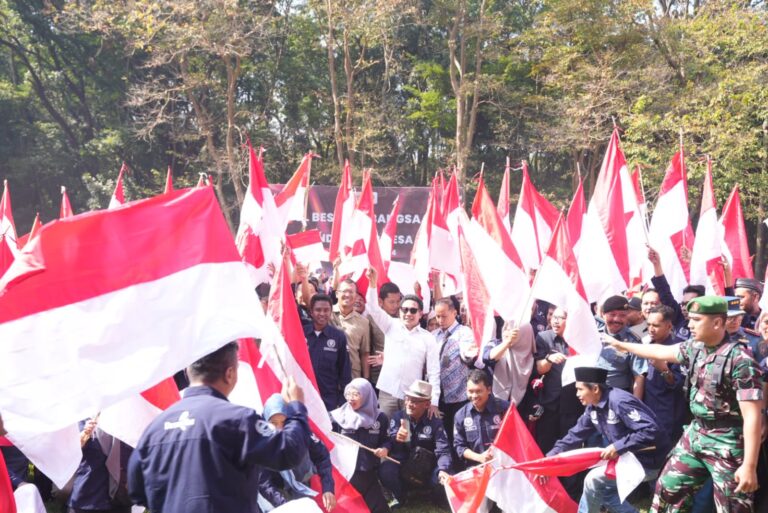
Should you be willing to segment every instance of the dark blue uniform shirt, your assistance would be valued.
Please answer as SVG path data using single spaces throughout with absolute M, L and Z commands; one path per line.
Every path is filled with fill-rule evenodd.
M 464 450 L 469 449 L 477 453 L 481 453 L 487 450 L 494 441 L 501 426 L 501 422 L 509 407 L 509 402 L 496 398 L 491 394 L 483 412 L 478 412 L 471 402 L 462 407 L 456 414 L 454 420 L 454 448 L 460 460 L 459 466 L 465 468 L 474 464 L 463 457 Z
M 379 412 L 375 422 L 370 428 L 365 428 L 361 427 L 356 430 L 344 429 L 334 421 L 332 424 L 333 430 L 342 434 L 372 449 L 382 448 L 386 448 L 391 451 L 392 447 L 391 443 L 387 435 L 388 421 L 386 414 Z M 356 466 L 356 470 L 365 471 L 376 470 L 379 466 L 381 460 L 371 452 L 361 448 L 358 452 Z
M 543 383 L 543 387 L 538 396 L 538 402 L 542 405 L 559 405 L 563 388 L 562 383 L 562 372 L 565 366 L 565 362 L 559 364 L 551 363 L 551 368 L 544 376 Z M 548 330 L 540 332 L 536 335 L 535 344 L 534 361 L 545 359 L 549 354 L 558 353 L 568 356 L 569 352 L 568 346 L 563 338 L 555 334 L 554 330 Z
M 659 426 L 651 409 L 625 390 L 608 388 L 597 404 L 587 406 L 584 413 L 579 419 L 576 425 L 570 429 L 566 436 L 557 442 L 547 456 L 558 454 L 564 451 L 580 448 L 595 432 L 600 433 L 614 446 L 620 455 L 631 450 L 646 469 L 659 469 L 663 464 L 670 445 L 667 435 Z M 654 451 L 636 452 L 640 449 L 652 446 L 656 447 Z
M 449 472 L 452 465 L 452 457 L 442 420 L 436 417 L 429 419 L 426 412 L 417 423 L 409 417 L 403 409 L 394 414 L 389 423 L 388 435 L 390 439 L 391 446 L 390 457 L 402 462 L 407 460 L 411 451 L 417 447 L 421 447 L 434 453 L 437 459 L 437 468 L 442 471 Z M 397 442 L 396 435 L 404 418 L 410 425 L 411 437 L 410 442 Z
M 344 389 L 351 380 L 351 366 L 347 349 L 346 336 L 342 331 L 328 324 L 318 335 L 314 329 L 314 325 L 304 325 L 304 333 L 307 341 L 310 357 L 321 397 L 327 410 L 334 410 L 345 402 L 343 395 Z
M 4 446 L 0 447 L 10 479 L 12 487 L 14 490 L 24 482 L 28 482 L 28 475 L 29 461 L 17 447 L 13 446 Z
M 279 470 L 290 468 L 300 463 L 307 451 L 306 444 L 308 429 L 305 406 L 297 402 L 288 403 L 285 428 L 278 433 L 253 410 L 231 404 L 223 394 L 208 386 L 195 386 L 186 389 L 182 400 L 173 405 L 155 419 L 145 431 L 129 461 L 129 493 L 134 503 L 143 505 L 157 513 L 194 513 L 227 512 L 247 513 L 260 512 L 257 502 L 257 486 L 259 478 L 259 465 Z
M 676 441 L 681 436 L 687 408 L 687 401 L 683 392 L 685 377 L 679 364 L 668 363 L 669 370 L 675 380 L 670 383 L 654 365 L 649 364 L 646 377 L 643 401 L 655 414 L 658 424 L 667 434 L 671 441 Z M 679 341 L 671 334 L 665 341 L 658 343 L 664 345 L 675 345 Z

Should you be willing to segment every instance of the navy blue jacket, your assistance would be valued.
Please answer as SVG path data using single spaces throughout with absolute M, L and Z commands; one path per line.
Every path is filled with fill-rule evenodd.
M 685 377 L 679 364 L 668 363 L 668 367 L 675 380 L 670 384 L 653 365 L 649 364 L 645 384 L 643 402 L 655 413 L 658 424 L 667 434 L 671 441 L 675 441 L 681 437 L 687 409 L 687 400 L 683 392 Z M 666 345 L 673 345 L 679 342 L 671 333 L 668 338 L 659 344 Z
M 442 420 L 436 417 L 429 419 L 426 412 L 418 422 L 414 422 L 412 418 L 408 416 L 403 409 L 394 414 L 389 424 L 388 434 L 391 445 L 390 457 L 402 462 L 407 460 L 411 451 L 417 447 L 421 447 L 434 453 L 437 459 L 437 468 L 442 471 L 449 472 L 452 466 L 452 457 Z M 396 435 L 404 418 L 410 423 L 411 438 L 410 442 L 397 442 Z
M 360 427 L 356 430 L 342 429 L 340 425 L 334 421 L 332 424 L 333 430 L 342 434 L 372 449 L 382 448 L 386 448 L 391 451 L 392 445 L 387 434 L 388 422 L 388 418 L 383 412 L 379 412 L 376 420 L 372 427 L 368 429 Z M 380 460 L 374 454 L 367 450 L 360 448 L 357 459 L 356 466 L 356 471 L 367 471 L 376 470 L 380 464 Z
M 660 303 L 671 308 L 675 311 L 675 316 L 673 320 L 674 333 L 678 341 L 687 340 L 691 334 L 688 328 L 688 322 L 683 313 L 682 307 L 672 294 L 670 286 L 665 275 L 651 277 L 651 281 L 652 285 L 659 295 Z
M 257 492 L 260 465 L 281 470 L 296 466 L 305 455 L 308 427 L 305 407 L 297 402 L 288 403 L 285 428 L 278 433 L 253 410 L 232 404 L 219 392 L 209 386 L 194 386 L 185 390 L 184 398 L 159 415 L 146 429 L 129 461 L 129 493 L 134 503 L 142 505 L 157 513 L 200 513 L 221 512 L 258 513 Z
M 509 407 L 509 402 L 497 398 L 491 395 L 483 412 L 478 412 L 471 402 L 462 407 L 456 414 L 454 418 L 454 448 L 460 460 L 458 464 L 460 468 L 465 468 L 476 464 L 463 458 L 464 450 L 469 449 L 477 453 L 481 453 L 488 449 L 493 443 L 500 428 L 503 418 Z
M 20 485 L 25 482 L 28 482 L 28 475 L 29 461 L 17 447 L 13 446 L 2 446 L 0 447 L 10 479 L 12 487 L 14 490 Z
M 566 436 L 557 442 L 547 456 L 558 454 L 564 451 L 580 448 L 595 432 L 602 434 L 616 449 L 620 455 L 631 450 L 646 469 L 657 469 L 661 468 L 670 445 L 667 435 L 659 426 L 652 410 L 631 394 L 623 390 L 608 388 L 599 402 L 595 405 L 589 405 L 574 427 L 570 429 Z M 645 452 L 635 452 L 649 446 L 655 446 L 656 450 Z
M 346 335 L 342 331 L 328 324 L 317 336 L 312 324 L 304 325 L 304 333 L 307 341 L 310 357 L 321 397 L 327 410 L 334 410 L 345 402 L 343 395 L 345 386 L 351 381 L 351 366 L 347 349 Z

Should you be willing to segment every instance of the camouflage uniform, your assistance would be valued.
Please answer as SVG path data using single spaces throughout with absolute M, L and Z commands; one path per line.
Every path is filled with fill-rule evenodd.
M 727 336 L 717 347 L 708 349 L 700 342 L 689 340 L 680 344 L 677 360 L 689 370 L 695 360 L 690 379 L 689 402 L 694 419 L 688 426 L 661 473 L 654 498 L 651 512 L 671 512 L 690 511 L 694 491 L 701 487 L 710 475 L 713 479 L 715 504 L 718 512 L 740 513 L 753 511 L 753 495 L 746 493 L 736 494 L 733 475 L 744 459 L 743 419 L 737 401 L 762 401 L 761 371 L 742 344 L 730 341 Z

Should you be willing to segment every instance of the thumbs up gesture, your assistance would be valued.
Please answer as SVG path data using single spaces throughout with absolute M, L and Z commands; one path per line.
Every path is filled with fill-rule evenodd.
M 401 419 L 400 426 L 396 435 L 396 441 L 402 443 L 407 441 L 409 433 L 409 430 L 406 419 Z

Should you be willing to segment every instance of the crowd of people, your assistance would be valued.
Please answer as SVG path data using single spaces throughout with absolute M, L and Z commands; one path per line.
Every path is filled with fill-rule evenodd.
M 351 482 L 373 513 L 386 512 L 407 505 L 415 494 L 428 495 L 432 504 L 445 505 L 444 483 L 456 472 L 494 460 L 493 443 L 511 403 L 515 405 L 544 454 L 552 455 L 580 447 L 601 447 L 604 460 L 632 452 L 645 469 L 644 483 L 624 502 L 603 466 L 560 480 L 582 512 L 635 512 L 637 501 L 652 499 L 651 511 L 737 512 L 768 511 L 768 501 L 758 486 L 768 475 L 764 444 L 767 430 L 764 394 L 768 347 L 768 313 L 762 316 L 758 304 L 764 284 L 749 278 L 733 278 L 725 265 L 727 288 L 724 297 L 705 295 L 703 287 L 694 285 L 682 290 L 682 302 L 675 299 L 655 251 L 648 252 L 655 271 L 648 287 L 610 297 L 593 307 L 603 346 L 598 360 L 592 366 L 575 368 L 576 382 L 563 386 L 561 377 L 571 350 L 565 335 L 568 311 L 537 300 L 528 319 L 519 325 L 497 319 L 495 338 L 477 344 L 459 296 L 444 297 L 436 285 L 429 305 L 418 295 L 403 295 L 394 283 L 381 283 L 373 269 L 365 274 L 365 291 L 354 280 L 311 273 L 300 263 L 294 269 L 295 298 L 319 392 L 335 431 L 361 445 Z M 289 378 L 282 392 L 266 399 L 262 413 L 229 403 L 227 397 L 237 383 L 237 343 L 233 342 L 192 364 L 178 379 L 184 398 L 164 412 L 148 427 L 134 451 L 100 430 L 96 418 L 82 422 L 83 459 L 65 501 L 69 512 L 128 512 L 134 503 L 155 512 L 265 512 L 296 498 L 317 496 L 328 512 L 337 505 L 329 449 L 310 431 L 302 390 Z M 42 476 L 29 476 L 29 464 L 17 448 L 2 447 L 14 487 Z M 256 289 L 265 307 L 270 288 L 266 284 Z M 319 493 L 309 485 L 319 481 Z

